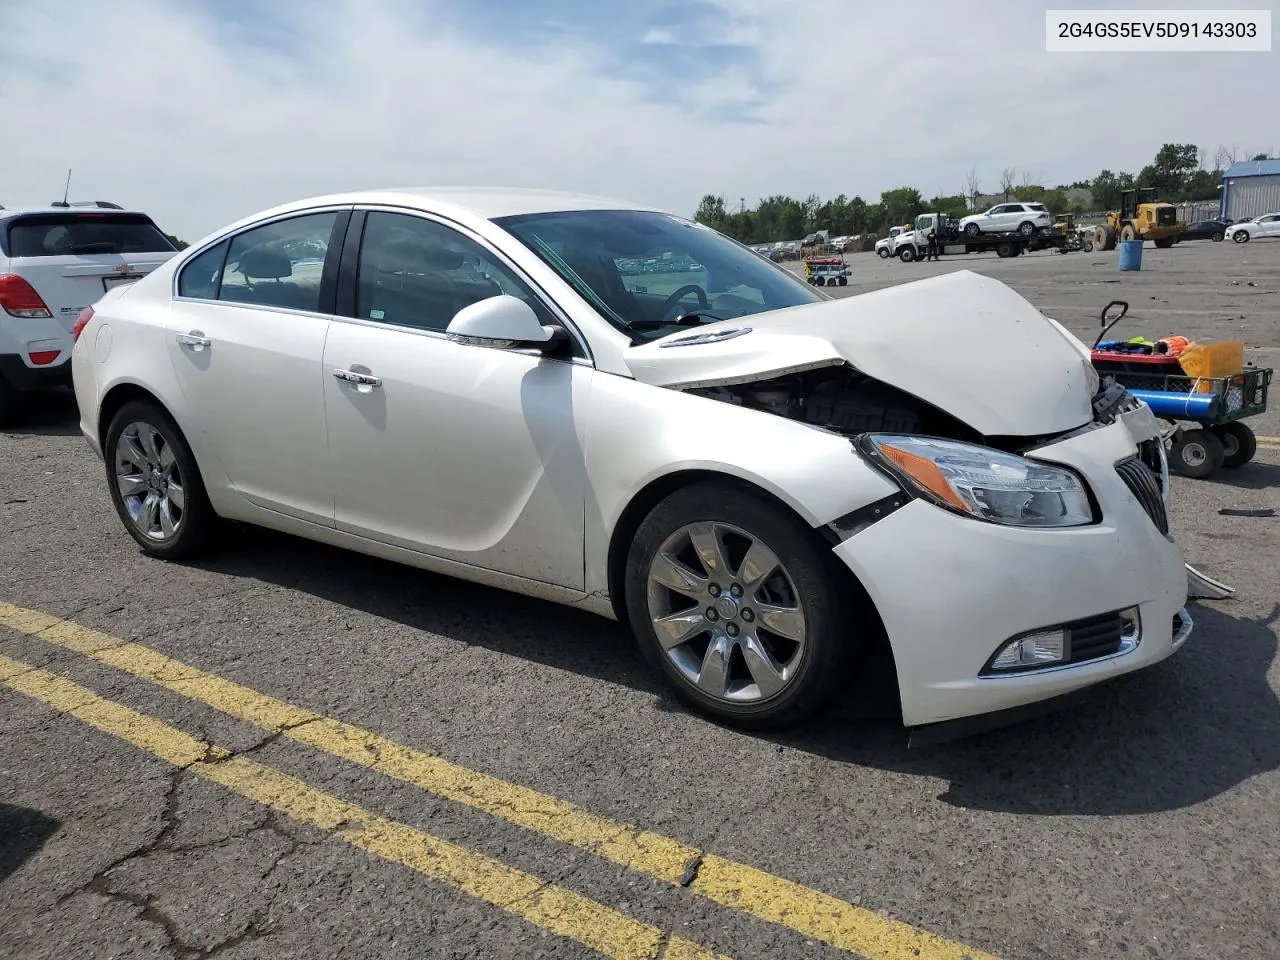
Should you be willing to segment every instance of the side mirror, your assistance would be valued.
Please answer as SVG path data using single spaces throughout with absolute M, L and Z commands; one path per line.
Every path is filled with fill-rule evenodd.
M 512 349 L 526 348 L 534 346 L 546 351 L 558 345 L 566 335 L 562 327 L 542 325 L 533 309 L 524 301 L 511 295 L 501 294 L 473 303 L 457 312 L 445 330 L 449 339 L 462 344 Z

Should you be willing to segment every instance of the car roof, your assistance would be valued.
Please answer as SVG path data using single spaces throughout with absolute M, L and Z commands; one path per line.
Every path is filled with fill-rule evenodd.
M 43 206 L 0 207 L 0 220 L 20 216 L 36 214 L 62 215 L 82 213 L 142 216 L 150 216 L 143 211 L 128 209 L 122 209 L 94 206 L 80 206 L 58 207 L 45 205 Z
M 425 186 L 374 189 L 330 194 L 302 199 L 281 205 L 270 211 L 261 211 L 246 220 L 257 219 L 267 213 L 284 213 L 290 210 L 326 205 L 353 204 L 384 204 L 415 207 L 428 211 L 449 208 L 458 213 L 464 212 L 488 220 L 510 216 L 568 211 L 601 210 L 627 210 L 656 211 L 657 208 L 609 197 L 565 191 L 494 186 Z

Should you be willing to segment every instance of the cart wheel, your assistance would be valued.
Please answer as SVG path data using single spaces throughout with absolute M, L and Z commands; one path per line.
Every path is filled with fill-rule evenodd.
M 1214 433 L 1204 429 L 1194 429 L 1179 433 L 1173 441 L 1170 458 L 1172 467 L 1181 475 L 1198 479 L 1207 477 L 1217 470 L 1224 462 L 1223 442 Z
M 840 277 L 838 281 L 840 286 L 846 286 L 848 282 L 848 279 L 844 277 Z
M 1255 434 L 1249 426 L 1239 421 L 1235 421 L 1213 428 L 1213 433 L 1221 441 L 1224 451 L 1222 466 L 1226 468 L 1236 468 L 1252 460 L 1256 453 L 1257 446 Z

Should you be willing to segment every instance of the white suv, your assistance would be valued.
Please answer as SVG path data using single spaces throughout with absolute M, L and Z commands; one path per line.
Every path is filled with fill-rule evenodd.
M 1009 202 L 995 205 L 986 212 L 963 217 L 959 222 L 959 228 L 966 236 L 975 237 L 982 233 L 993 233 L 1016 232 L 1028 237 L 1033 236 L 1041 227 L 1050 227 L 1052 220 L 1051 215 L 1044 203 Z
M 88 204 L 58 204 L 38 208 L 0 209 L 0 425 L 15 415 L 22 393 L 47 385 L 71 385 L 70 358 L 73 343 L 72 330 L 82 310 L 99 300 L 113 285 L 136 281 L 176 254 L 176 248 L 148 216 L 99 201 Z

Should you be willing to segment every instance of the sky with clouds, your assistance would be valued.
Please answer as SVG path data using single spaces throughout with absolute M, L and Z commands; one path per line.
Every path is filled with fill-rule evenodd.
M 723 193 L 732 205 L 772 194 L 878 197 L 882 190 L 914 185 L 927 195 L 959 193 L 972 166 L 983 190 L 996 190 L 1001 168 L 1014 167 L 1049 185 L 1092 177 L 1101 167 L 1137 172 L 1165 141 L 1236 146 L 1243 154 L 1280 149 L 1280 54 L 1046 54 L 1044 9 L 1109 5 L 1028 0 L 898 0 L 890 4 L 847 0 L 636 0 L 615 4 L 575 0 L 0 0 L 0 204 L 44 203 L 60 196 L 68 165 L 73 168 L 72 199 L 108 199 L 148 211 L 167 230 L 191 241 L 234 219 L 287 200 L 338 190 L 440 183 L 552 187 L 606 194 L 692 213 L 703 193 Z M 1161 8 L 1214 6 L 1163 0 Z

